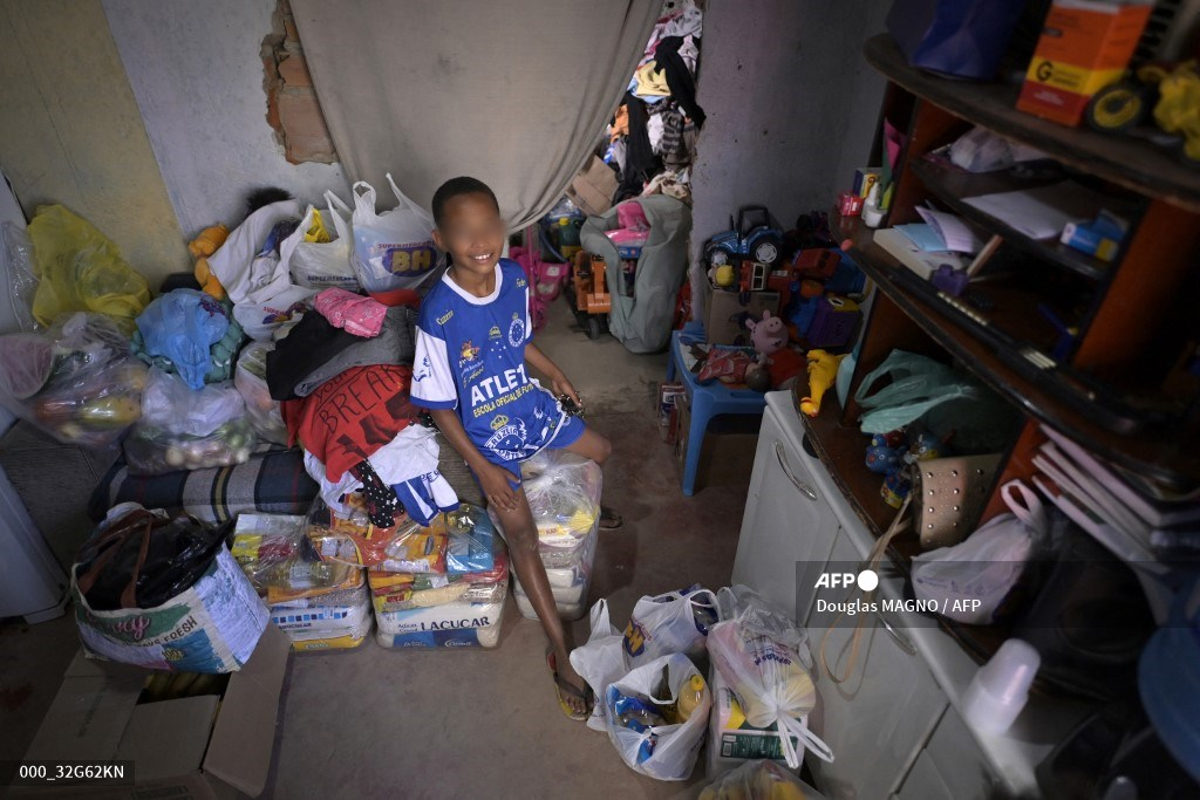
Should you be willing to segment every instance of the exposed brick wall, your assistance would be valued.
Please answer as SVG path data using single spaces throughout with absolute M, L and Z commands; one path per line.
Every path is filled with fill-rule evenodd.
M 311 79 L 288 0 L 278 0 L 273 31 L 263 39 L 261 52 L 264 68 L 264 87 L 267 97 L 267 119 L 284 149 L 287 160 L 292 163 L 312 162 L 335 163 L 337 158 Z

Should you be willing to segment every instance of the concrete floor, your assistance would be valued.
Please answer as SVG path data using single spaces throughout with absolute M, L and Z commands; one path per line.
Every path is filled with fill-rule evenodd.
M 352 652 L 294 655 L 286 679 L 270 780 L 264 798 L 386 797 L 511 797 L 648 798 L 693 796 L 704 781 L 702 760 L 688 784 L 656 782 L 626 769 L 606 736 L 564 718 L 558 708 L 543 657 L 544 638 L 538 623 L 520 617 L 510 597 L 499 647 L 495 650 L 387 651 L 370 642 Z M 665 372 L 666 355 L 633 356 L 611 337 L 594 343 L 578 330 L 564 302 L 558 302 L 536 343 L 571 377 L 588 408 L 588 422 L 614 442 L 615 454 L 606 471 L 605 499 L 626 518 L 623 529 L 601 534 L 590 600 L 608 597 L 614 624 L 622 625 L 639 597 L 699 583 L 714 589 L 728 584 L 748 483 L 704 490 L 691 499 L 682 496 L 671 448 L 661 443 L 653 410 L 657 383 Z M 0 743 L 0 759 L 20 758 L 49 705 L 75 648 L 74 627 L 70 616 L 36 626 L 0 625 Z M 587 638 L 587 620 L 572 626 L 577 643 Z

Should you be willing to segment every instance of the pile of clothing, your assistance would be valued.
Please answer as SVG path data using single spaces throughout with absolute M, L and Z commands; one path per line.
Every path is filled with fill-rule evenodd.
M 290 637 L 294 651 L 356 648 L 365 641 L 372 628 L 371 604 L 366 582 L 366 570 L 361 567 L 322 558 L 308 535 L 308 521 L 302 516 L 255 514 L 241 514 L 238 518 L 232 545 L 232 554 L 268 606 L 271 620 Z
M 389 554 L 367 572 L 378 630 L 377 642 L 386 648 L 494 647 L 498 644 L 508 586 L 508 553 L 482 509 L 464 503 L 458 510 L 440 515 L 430 527 L 411 530 L 402 540 L 389 543 Z
M 571 620 L 582 618 L 586 610 L 599 527 L 602 471 L 595 463 L 563 450 L 545 450 L 522 465 L 523 486 L 539 533 L 538 553 L 545 567 L 559 616 Z M 514 593 L 518 608 L 525 618 L 536 619 L 536 614 L 523 588 L 514 574 Z M 493 515 L 493 521 L 499 528 L 499 520 Z
M 697 131 L 702 127 L 706 115 L 695 99 L 695 83 L 703 16 L 693 0 L 671 1 L 664 5 L 664 12 L 656 24 L 624 98 L 611 124 L 609 134 L 610 143 L 604 157 L 605 162 L 617 168 L 620 178 L 620 188 L 614 202 L 632 197 L 663 193 L 690 204 L 690 168 L 695 159 Z

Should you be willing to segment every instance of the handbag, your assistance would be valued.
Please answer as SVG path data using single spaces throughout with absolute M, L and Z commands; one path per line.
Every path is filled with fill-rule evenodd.
M 918 532 L 922 549 L 929 550 L 958 544 L 973 529 L 984 507 L 1001 458 L 1000 453 L 973 456 L 940 458 L 917 462 L 914 466 L 913 492 L 918 501 L 914 512 L 914 526 Z

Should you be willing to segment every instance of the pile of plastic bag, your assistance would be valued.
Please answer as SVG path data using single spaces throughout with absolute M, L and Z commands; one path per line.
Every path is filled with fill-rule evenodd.
M 522 464 L 523 485 L 539 534 L 538 551 L 546 571 L 559 615 L 568 620 L 579 619 L 585 614 L 597 541 L 602 485 L 601 468 L 593 462 L 566 451 L 546 449 Z M 518 608 L 525 618 L 538 618 L 514 573 L 514 593 Z M 503 531 L 496 514 L 490 512 L 495 525 Z
M 625 764 L 637 772 L 661 780 L 688 780 L 707 732 L 709 778 L 756 758 L 769 758 L 797 771 L 805 749 L 826 760 L 833 760 L 827 746 L 807 729 L 807 717 L 815 700 L 805 631 L 744 586 L 726 587 L 715 593 L 694 585 L 685 590 L 640 598 L 623 633 L 611 625 L 605 599 L 592 607 L 590 640 L 570 653 L 571 664 L 591 688 L 597 699 L 587 726 L 606 732 Z
M 302 516 L 251 514 L 240 514 L 235 527 L 232 554 L 268 607 L 272 621 L 290 637 L 293 651 L 306 651 L 354 648 L 360 646 L 371 632 L 373 621 L 364 568 L 321 557 L 308 536 L 308 520 Z
M 63 442 L 97 448 L 115 444 L 123 433 L 142 416 L 142 389 L 146 382 L 146 367 L 130 354 L 128 337 L 107 317 L 98 314 L 76 313 L 63 316 L 44 334 L 23 333 L 0 336 L 0 405 Z

